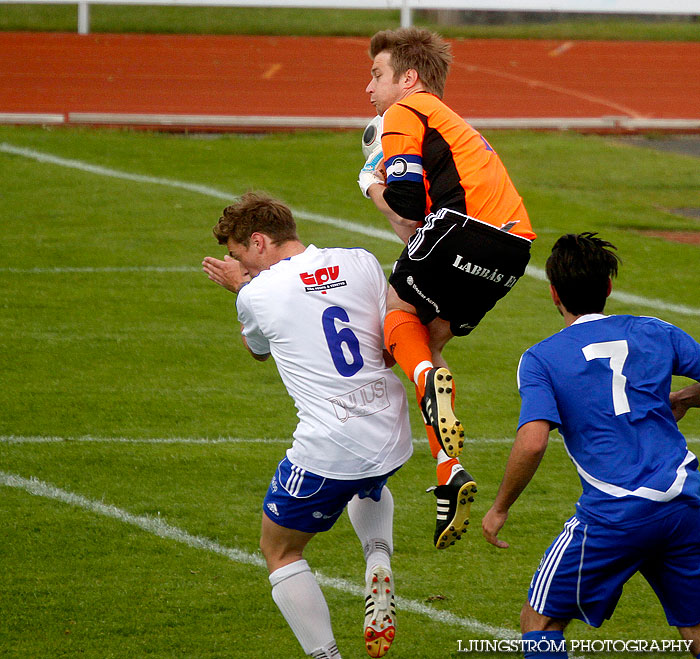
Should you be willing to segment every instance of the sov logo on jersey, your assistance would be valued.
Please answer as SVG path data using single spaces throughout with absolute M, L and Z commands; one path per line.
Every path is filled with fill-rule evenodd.
M 329 267 L 320 268 L 313 273 L 309 273 L 305 272 L 300 274 L 301 281 L 306 285 L 304 289 L 308 292 L 320 291 L 325 295 L 327 290 L 348 285 L 346 280 L 338 280 L 339 274 L 339 266 L 331 266 Z

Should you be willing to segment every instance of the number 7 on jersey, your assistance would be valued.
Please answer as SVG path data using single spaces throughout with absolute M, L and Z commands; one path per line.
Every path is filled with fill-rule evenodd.
M 609 359 L 609 365 L 612 371 L 612 395 L 614 411 L 616 416 L 631 412 L 625 390 L 627 379 L 622 371 L 629 352 L 627 340 L 617 340 L 590 344 L 581 349 L 587 361 L 594 359 Z

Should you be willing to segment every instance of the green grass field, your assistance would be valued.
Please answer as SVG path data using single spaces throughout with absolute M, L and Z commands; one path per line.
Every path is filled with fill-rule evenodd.
M 359 132 L 210 136 L 0 127 L 0 224 L 0 563 L 4 569 L 0 602 L 0 655 L 4 657 L 301 657 L 301 650 L 272 601 L 257 545 L 262 496 L 295 426 L 295 412 L 272 363 L 255 363 L 240 344 L 233 296 L 210 283 L 199 269 L 203 256 L 223 254 L 210 232 L 224 205 L 246 189 L 263 189 L 283 199 L 296 211 L 302 240 L 321 246 L 365 246 L 388 268 L 401 249 L 354 182 L 360 165 Z M 470 337 L 452 342 L 445 351 L 458 381 L 458 403 L 470 439 L 462 459 L 480 482 L 470 535 L 457 546 L 439 554 L 431 545 L 434 523 L 433 464 L 414 410 L 413 417 L 415 456 L 390 482 L 396 500 L 394 569 L 399 599 L 398 636 L 388 656 L 400 659 L 460 657 L 458 640 L 516 636 L 520 606 L 542 552 L 571 513 L 580 488 L 561 442 L 554 437 L 542 466 L 502 532 L 512 549 L 499 551 L 482 540 L 478 527 L 499 483 L 519 411 L 514 372 L 522 350 L 562 327 L 542 280 L 529 275 Z M 613 297 L 607 311 L 660 316 L 700 338 L 699 247 L 647 237 L 644 229 L 698 231 L 698 222 L 672 213 L 670 209 L 697 206 L 700 172 L 697 159 L 629 146 L 608 138 L 573 134 L 488 133 L 527 204 L 537 232 L 531 273 L 538 273 L 554 240 L 563 232 L 593 230 L 618 245 L 624 263 L 615 289 L 632 297 Z M 345 659 L 365 657 L 361 636 L 363 614 L 361 550 L 345 515 L 334 529 L 313 541 L 306 554 L 328 599 L 338 644 Z M 573 622 L 567 636 L 574 639 L 676 639 L 648 585 L 634 578 L 611 621 L 598 631 Z M 700 442 L 700 414 L 690 414 L 680 424 L 696 453 Z
M 215 34 L 371 36 L 376 31 L 400 26 L 400 12 L 396 10 L 254 8 L 159 6 L 90 5 L 90 31 L 96 32 Z M 413 23 L 433 29 L 450 38 L 583 39 L 693 41 L 700 39 L 700 23 L 685 16 L 648 19 L 642 16 L 561 14 L 530 21 L 509 19 L 505 15 L 500 21 L 486 20 L 487 12 L 481 15 L 483 22 L 469 22 L 453 25 L 435 22 L 435 13 L 415 11 Z M 0 4 L 0 30 L 60 31 L 75 32 L 77 28 L 77 5 Z

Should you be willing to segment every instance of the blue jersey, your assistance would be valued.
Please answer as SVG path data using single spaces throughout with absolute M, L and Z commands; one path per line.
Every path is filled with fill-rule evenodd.
M 690 452 L 673 416 L 669 402 L 672 374 L 700 380 L 700 345 L 686 333 L 671 324 L 650 317 L 588 315 L 551 337 L 535 345 L 523 354 L 518 370 L 518 384 L 522 401 L 519 426 L 535 420 L 545 420 L 558 427 L 582 482 L 583 492 L 577 504 L 577 515 L 581 520 L 619 525 L 634 524 L 668 511 L 667 504 L 700 506 L 700 477 L 697 458 Z

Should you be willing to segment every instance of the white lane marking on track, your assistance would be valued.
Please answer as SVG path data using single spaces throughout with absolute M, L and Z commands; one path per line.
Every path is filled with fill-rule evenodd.
M 594 104 L 598 104 L 618 111 L 633 118 L 644 118 L 644 115 L 629 107 L 612 101 L 605 98 L 596 96 L 568 88 L 538 80 L 488 67 L 461 63 L 454 63 L 453 66 L 465 69 L 470 72 L 477 72 L 503 78 L 538 89 L 543 89 L 564 95 L 580 99 Z
M 221 199 L 232 201 L 236 195 L 218 190 L 211 187 L 158 177 L 154 177 L 130 173 L 90 164 L 78 160 L 68 159 L 22 147 L 18 147 L 7 143 L 0 143 L 0 151 L 32 159 L 38 161 L 75 169 L 103 176 L 145 183 L 169 186 Z M 401 243 L 400 239 L 390 231 L 328 216 L 292 209 L 293 214 L 302 219 L 392 242 Z M 685 315 L 700 316 L 700 309 L 635 295 L 614 290 L 610 296 L 626 303 L 650 308 L 661 311 L 669 311 Z M 544 270 L 533 266 L 528 266 L 526 274 L 537 279 L 546 280 Z
M 28 479 L 15 474 L 0 471 L 0 484 L 27 492 L 32 495 L 59 501 L 139 528 L 158 537 L 175 541 L 193 548 L 204 550 L 224 556 L 236 562 L 263 568 L 265 563 L 262 557 L 236 548 L 226 547 L 208 538 L 191 534 L 184 530 L 169 524 L 159 517 L 132 514 L 120 508 L 67 491 L 35 478 Z M 401 610 L 423 615 L 443 623 L 458 626 L 479 633 L 491 635 L 498 638 L 516 639 L 521 636 L 513 630 L 486 624 L 472 618 L 459 617 L 447 611 L 434 609 L 418 601 L 397 596 L 397 606 Z M 344 579 L 329 577 L 317 571 L 315 575 L 319 584 L 358 597 L 363 597 L 364 588 Z
M 548 52 L 548 56 L 553 57 L 557 57 L 565 53 L 571 49 L 575 46 L 575 41 L 566 41 L 561 44 Z
M 268 80 L 272 79 L 282 68 L 282 63 L 273 63 L 262 75 L 262 79 Z

